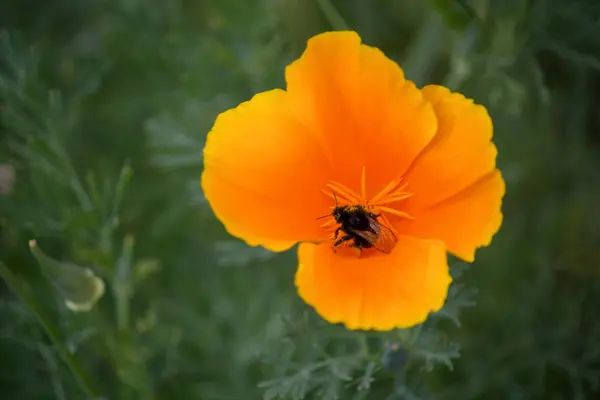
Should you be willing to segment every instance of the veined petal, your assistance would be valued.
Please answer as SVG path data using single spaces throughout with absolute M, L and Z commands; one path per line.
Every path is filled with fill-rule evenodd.
M 414 194 L 408 202 L 406 208 L 407 212 L 417 215 L 419 210 L 425 209 L 459 192 L 495 170 L 497 150 L 491 141 L 493 132 L 492 122 L 485 108 L 460 94 L 451 92 L 442 86 L 430 85 L 422 89 L 426 99 L 433 104 L 438 122 L 437 133 L 426 149 L 419 155 L 404 177 L 410 192 Z
M 326 234 L 316 219 L 329 209 L 330 201 L 321 191 L 328 180 L 329 165 L 320 145 L 311 132 L 296 117 L 290 109 L 287 94 L 280 89 L 257 94 L 249 101 L 219 115 L 208 137 L 204 152 L 204 171 L 202 175 L 202 186 L 206 197 L 217 217 L 222 221 L 229 233 L 242 239 L 251 245 L 260 245 L 276 251 L 287 249 L 299 241 L 312 241 L 324 239 Z
M 459 193 L 423 211 L 413 220 L 404 220 L 402 224 L 402 231 L 408 234 L 424 238 L 438 239 L 443 241 L 450 252 L 467 261 L 473 262 L 476 248 L 489 245 L 493 236 L 500 228 L 503 217 L 501 210 L 501 204 L 505 191 L 505 184 L 500 172 L 496 170 Z
M 328 245 L 301 244 L 299 248 L 299 268 L 296 275 L 296 283 L 301 297 L 309 304 L 325 319 L 332 323 L 343 323 L 350 329 L 363 329 L 388 330 L 398 327 L 407 327 L 423 322 L 431 311 L 437 311 L 443 306 L 451 279 L 448 268 L 445 248 L 442 242 L 418 239 L 406 236 L 399 236 L 397 245 L 391 254 L 367 258 L 341 257 L 335 254 Z
M 334 170 L 333 180 L 352 188 L 358 192 L 362 169 L 366 169 L 368 186 L 366 195 L 371 196 L 391 181 L 399 177 L 433 137 L 437 128 L 437 120 L 430 104 L 412 82 L 406 80 L 400 67 L 377 49 L 361 44 L 361 39 L 355 32 L 325 32 L 310 39 L 303 55 L 286 69 L 287 90 L 295 113 L 315 131 L 321 133 L 320 139 Z
M 502 218 L 501 204 L 505 189 L 500 172 L 495 170 L 497 150 L 492 141 L 493 129 L 492 122 L 485 108 L 459 94 L 437 85 L 430 85 L 423 89 L 424 97 L 433 104 L 438 120 L 438 130 L 435 137 L 413 163 L 404 177 L 413 196 L 404 203 L 403 209 L 415 217 L 413 221 L 401 220 L 397 229 L 401 232 L 419 237 L 443 240 L 450 252 L 468 261 L 473 261 L 476 248 L 488 245 L 500 226 Z

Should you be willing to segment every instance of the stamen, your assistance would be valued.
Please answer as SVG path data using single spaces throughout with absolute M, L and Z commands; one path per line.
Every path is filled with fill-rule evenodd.
M 335 225 L 337 225 L 336 221 L 333 219 L 330 220 L 326 222 L 319 226 L 322 228 L 326 228 L 324 229 L 331 228 Z
M 395 188 L 400 182 L 400 180 L 393 180 L 383 189 L 372 198 L 370 202 L 373 204 L 377 204 L 381 198 L 385 196 Z
M 366 204 L 367 202 L 366 189 L 366 168 L 364 165 L 362 169 L 361 180 L 361 202 L 362 204 Z
M 402 194 L 397 196 L 391 197 L 389 197 L 383 200 L 380 200 L 375 204 L 379 205 L 388 204 L 402 200 L 403 200 L 412 196 L 414 194 L 410 193 L 404 193 Z
M 380 206 L 378 209 L 385 212 L 405 218 L 413 220 L 415 219 L 414 217 L 407 213 L 399 211 L 390 207 Z
M 337 182 L 331 181 L 327 186 L 335 192 L 343 197 L 351 204 L 357 204 L 361 203 L 360 197 L 353 192 L 353 191 L 342 184 Z M 333 194 L 330 195 L 333 196 Z
M 393 180 L 385 187 L 369 200 L 367 197 L 366 176 L 366 167 L 363 166 L 361 173 L 360 184 L 360 194 L 351 189 L 339 182 L 331 181 L 326 185 L 328 189 L 323 189 L 323 193 L 335 201 L 335 206 L 356 205 L 361 205 L 378 217 L 380 218 L 381 223 L 390 229 L 397 235 L 398 233 L 390 222 L 390 215 L 412 220 L 416 219 L 412 215 L 389 206 L 390 204 L 401 201 L 413 196 L 414 194 L 406 191 L 407 185 L 400 179 Z M 319 226 L 329 232 L 330 236 L 330 240 L 336 240 L 335 233 L 343 224 L 338 223 L 335 218 L 331 218 L 326 222 Z M 362 248 L 357 248 L 362 253 Z
M 402 185 L 392 192 L 389 193 L 389 196 L 396 196 L 401 194 L 405 194 L 410 193 L 405 191 L 405 190 L 408 185 L 409 184 L 404 184 Z

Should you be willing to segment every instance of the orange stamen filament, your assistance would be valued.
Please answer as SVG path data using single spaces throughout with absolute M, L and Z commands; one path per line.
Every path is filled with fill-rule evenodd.
M 405 218 L 409 219 L 414 220 L 414 216 L 413 218 L 410 214 L 403 212 L 397 210 L 389 207 L 380 206 L 378 207 L 381 211 L 385 212 Z
M 344 204 L 362 204 L 372 211 L 380 214 L 381 221 L 387 226 L 391 228 L 390 222 L 385 213 L 412 220 L 415 218 L 407 213 L 396 209 L 389 206 L 389 204 L 404 200 L 414 195 L 406 190 L 408 184 L 403 184 L 402 179 L 397 179 L 393 180 L 374 196 L 369 200 L 367 200 L 366 173 L 366 169 L 364 166 L 361 172 L 360 191 L 360 195 L 340 182 L 330 181 L 327 185 L 328 190 L 324 188 L 323 192 L 332 199 L 336 199 Z M 326 229 L 333 229 L 338 224 L 332 219 L 320 226 Z
M 393 180 L 383 189 L 372 198 L 371 201 L 372 204 L 378 204 L 382 197 L 383 197 L 387 194 L 385 193 L 390 193 L 391 191 L 397 187 L 400 182 L 399 180 Z
M 325 228 L 331 228 L 335 225 L 337 224 L 335 220 L 332 219 L 321 225 L 320 227 Z
M 361 200 L 359 196 L 354 193 L 353 191 L 342 184 L 337 182 L 332 181 L 326 186 L 333 191 L 332 193 L 326 191 L 324 192 L 332 198 L 334 198 L 334 192 L 345 200 L 351 204 L 360 204 Z
M 365 199 L 367 198 L 366 193 L 366 169 L 363 165 L 363 167 L 361 175 L 361 203 L 366 204 L 367 200 Z
M 391 196 L 383 200 L 378 201 L 377 204 L 378 205 L 388 204 L 402 200 L 403 200 L 412 196 L 412 193 L 404 193 L 404 194 L 393 197 L 391 197 Z

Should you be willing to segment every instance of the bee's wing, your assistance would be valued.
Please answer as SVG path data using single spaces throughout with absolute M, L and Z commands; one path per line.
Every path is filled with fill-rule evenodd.
M 373 242 L 373 246 L 382 253 L 389 254 L 393 249 L 397 243 L 397 238 L 391 229 L 375 220 L 377 227 L 377 236 L 375 242 Z
M 360 237 L 370 243 L 374 248 L 379 236 L 379 228 L 377 228 L 376 231 L 360 230 L 356 230 L 352 231 L 352 233 Z
M 370 218 L 370 230 L 357 230 L 353 232 L 367 241 L 376 249 L 381 252 L 387 254 L 391 253 L 397 242 L 396 236 L 391 229 L 381 223 L 374 218 Z

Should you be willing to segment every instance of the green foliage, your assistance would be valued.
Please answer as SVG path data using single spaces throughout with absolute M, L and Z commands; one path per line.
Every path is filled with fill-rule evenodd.
M 95 275 L 92 271 L 70 263 L 59 262 L 47 256 L 37 245 L 35 240 L 31 240 L 29 244 L 33 255 L 40 264 L 42 272 L 53 285 L 64 301 L 66 307 L 72 311 L 89 311 L 103 295 L 105 286 L 103 281 Z
M 437 11 L 444 17 L 446 24 L 450 27 L 457 29 L 465 29 L 471 21 L 475 15 L 474 11 L 466 0 L 431 0 L 430 2 L 433 8 Z
M 0 287 L 0 398 L 213 399 L 534 399 L 595 399 L 600 392 L 600 316 L 597 305 L 600 300 L 600 213 L 599 94 L 600 82 L 600 8 L 595 0 L 463 1 L 257 1 L 151 2 L 116 0 L 96 4 L 66 0 L 49 3 L 34 0 L 0 5 L 0 163 L 3 167 L 0 182 L 0 273 L 7 285 Z M 199 186 L 204 139 L 217 114 L 263 90 L 283 86 L 283 67 L 298 55 L 311 34 L 344 26 L 358 30 L 365 40 L 400 61 L 409 77 L 420 83 L 443 83 L 485 104 L 493 118 L 500 165 L 508 185 L 503 227 L 489 248 L 479 251 L 473 268 L 452 260 L 453 283 L 446 306 L 419 327 L 383 333 L 350 331 L 322 320 L 299 299 L 292 280 L 296 263 L 294 252 L 276 254 L 246 245 L 228 236 L 209 208 Z M 86 305 L 87 312 L 75 312 L 64 300 Z M 30 253 L 29 241 L 33 239 L 46 255 Z M 96 291 L 99 280 L 105 283 L 104 295 Z

